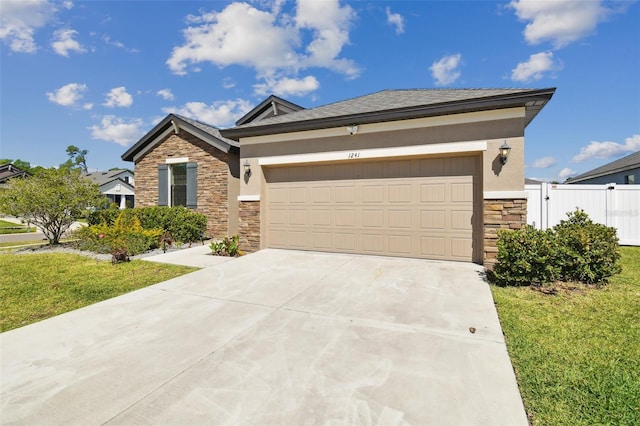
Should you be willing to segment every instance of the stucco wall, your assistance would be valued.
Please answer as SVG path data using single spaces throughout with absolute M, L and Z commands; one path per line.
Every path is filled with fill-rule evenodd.
M 172 134 L 137 161 L 135 165 L 135 174 L 136 180 L 135 193 L 137 206 L 155 206 L 158 202 L 158 164 L 165 164 L 166 159 L 186 157 L 192 162 L 197 162 L 197 206 L 195 210 L 206 215 L 208 219 L 207 233 L 214 238 L 222 238 L 237 232 L 238 211 L 236 198 L 230 200 L 235 206 L 229 209 L 230 195 L 238 193 L 239 180 L 232 177 L 238 175 L 237 165 L 239 160 L 237 154 L 227 154 L 206 143 L 186 132 L 182 131 L 178 135 Z

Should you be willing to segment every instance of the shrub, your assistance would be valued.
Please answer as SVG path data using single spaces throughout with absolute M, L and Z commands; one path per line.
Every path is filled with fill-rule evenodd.
M 499 231 L 497 245 L 498 249 L 497 262 L 492 273 L 492 279 L 499 285 L 540 285 L 558 280 L 571 281 L 579 281 L 589 284 L 605 284 L 611 276 L 620 272 L 618 239 L 614 228 L 592 222 L 584 211 L 579 209 L 568 214 L 568 218 L 550 230 L 541 231 L 528 226 L 520 230 L 508 231 L 510 230 Z
M 561 279 L 568 281 L 580 281 L 591 284 L 606 283 L 610 277 L 622 271 L 619 262 L 620 258 L 618 240 L 615 228 L 593 222 L 583 210 L 578 209 L 574 212 L 568 213 L 568 217 L 553 228 L 557 239 L 560 252 L 558 254 L 558 264 L 561 270 Z
M 498 235 L 497 248 L 498 246 L 497 262 L 493 271 L 493 277 L 498 285 L 513 285 L 520 286 L 533 284 L 540 285 L 554 281 L 559 277 L 560 270 L 555 261 L 557 246 L 552 230 L 540 231 L 530 226 L 517 230 L 499 230 Z
M 170 238 L 180 244 L 185 243 L 191 244 L 192 242 L 203 239 L 206 230 L 207 220 L 206 216 L 200 213 L 194 212 L 183 206 L 167 207 L 152 206 L 121 210 L 127 215 L 133 215 L 138 218 L 143 229 L 161 229 L 168 234 Z M 97 225 L 103 223 L 108 225 L 112 225 L 120 215 L 120 210 L 105 209 L 92 212 L 88 220 L 89 225 Z
M 125 253 L 128 255 L 136 255 L 158 246 L 159 238 L 164 232 L 160 229 L 143 229 L 138 218 L 134 214 L 127 210 L 123 210 L 112 225 L 103 222 L 99 224 L 81 228 L 76 232 L 76 236 L 80 239 L 79 245 L 81 249 L 85 249 L 102 253 Z
M 244 254 L 239 248 L 239 237 L 240 236 L 236 235 L 231 237 L 227 237 L 220 241 L 215 241 L 211 242 L 210 247 L 212 254 L 220 256 L 224 256 L 225 255 L 233 257 L 240 256 Z

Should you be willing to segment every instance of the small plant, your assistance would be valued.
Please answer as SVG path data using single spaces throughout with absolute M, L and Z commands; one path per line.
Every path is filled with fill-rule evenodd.
M 231 237 L 226 237 L 220 241 L 214 241 L 210 244 L 210 248 L 212 252 L 212 254 L 220 256 L 229 256 L 234 257 L 241 256 L 244 254 L 239 248 L 239 237 L 240 236 L 236 235 Z

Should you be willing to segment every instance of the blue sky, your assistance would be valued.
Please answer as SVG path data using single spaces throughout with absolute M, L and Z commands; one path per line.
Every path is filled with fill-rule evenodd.
M 90 169 L 134 166 L 120 160 L 121 154 L 171 111 L 221 127 L 228 127 L 271 93 L 307 108 L 387 89 L 428 88 L 558 87 L 553 99 L 526 129 L 526 177 L 560 181 L 640 149 L 640 5 L 634 1 L 549 0 L 477 1 L 414 1 L 262 0 L 242 2 L 210 1 L 90 1 L 0 0 L 0 157 L 30 161 L 32 165 L 55 166 L 66 161 L 65 147 L 72 144 L 89 151 L 87 162 Z

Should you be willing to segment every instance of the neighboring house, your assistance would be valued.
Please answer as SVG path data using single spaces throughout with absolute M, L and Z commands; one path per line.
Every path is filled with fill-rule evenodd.
M 542 181 L 532 179 L 528 178 L 525 178 L 525 185 L 537 185 L 543 183 Z
M 253 251 L 268 247 L 478 262 L 490 269 L 495 262 L 497 229 L 516 229 L 526 224 L 526 194 L 524 188 L 524 129 L 551 98 L 556 90 L 552 89 L 486 89 L 388 90 L 307 110 L 272 96 L 238 121 L 236 127 L 222 130 L 171 114 L 123 155 L 123 161 L 135 161 L 137 205 L 170 205 L 176 193 L 182 191 L 181 182 L 186 182 L 186 205 L 207 214 L 214 238 L 239 233 L 242 250 Z M 506 144 L 512 149 L 505 164 L 500 148 Z
M 572 178 L 567 179 L 566 184 L 607 184 L 611 183 L 622 184 L 640 184 L 640 151 L 619 159 Z
M 135 203 L 134 184 L 134 175 L 129 170 L 123 169 L 117 169 L 108 171 L 96 171 L 81 174 L 86 178 L 90 179 L 94 183 L 99 185 L 101 193 L 105 195 L 111 202 L 116 204 L 122 209 L 134 207 Z
M 6 187 L 10 179 L 17 178 L 23 178 L 32 175 L 26 171 L 22 170 L 10 163 L 0 165 L 0 188 Z

